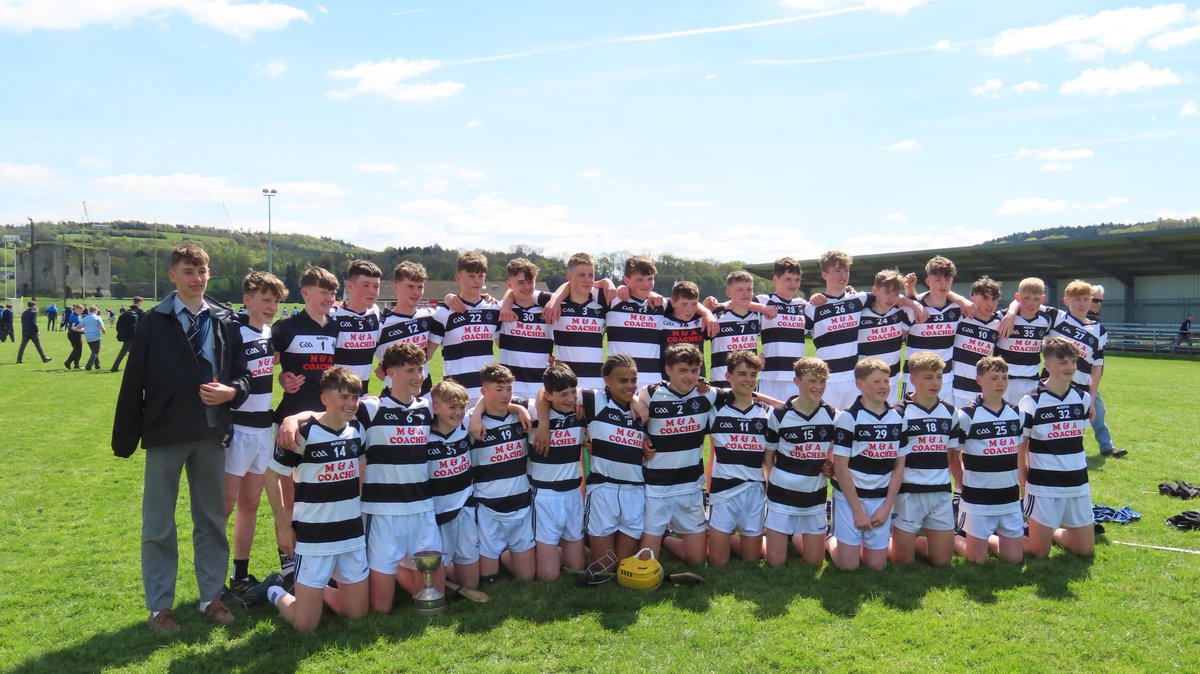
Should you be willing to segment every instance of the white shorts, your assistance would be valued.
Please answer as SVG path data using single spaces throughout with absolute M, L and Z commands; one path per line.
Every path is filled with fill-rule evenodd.
M 1023 503 L 1023 513 L 1028 519 L 1050 528 L 1074 528 L 1094 525 L 1094 518 L 1090 494 L 1071 497 L 1055 497 L 1037 496 L 1026 494 Z
M 669 528 L 673 532 L 686 535 L 706 532 L 707 525 L 704 509 L 703 492 L 699 490 L 690 493 L 663 497 L 645 496 L 644 533 L 653 536 L 663 536 Z
M 274 452 L 274 434 L 272 429 L 268 428 L 253 432 L 249 432 L 238 429 L 234 430 L 229 444 L 224 453 L 225 473 L 242 478 L 247 473 L 264 474 Z
M 432 551 L 443 552 L 442 541 L 433 511 L 403 515 L 365 515 L 368 565 L 371 571 L 386 574 L 395 574 L 399 566 L 417 552 Z M 409 561 L 403 564 L 408 568 L 416 567 Z
M 985 540 L 994 533 L 1006 538 L 1021 538 L 1024 534 L 1024 518 L 1020 510 L 1016 509 L 1006 513 L 996 514 L 979 514 L 960 511 L 959 518 L 959 528 L 970 536 L 978 539 Z
M 826 534 L 828 530 L 828 518 L 823 508 L 818 512 L 805 515 L 792 514 L 773 510 L 768 506 L 765 523 L 765 528 L 788 536 Z
M 559 545 L 560 541 L 580 541 L 583 537 L 583 496 L 576 488 L 566 491 L 557 491 L 535 488 L 533 496 L 533 514 L 534 538 L 536 542 L 549 545 Z
M 604 537 L 620 532 L 634 539 L 640 538 L 643 532 L 645 504 L 644 486 L 612 483 L 588 485 L 584 514 L 584 523 L 588 535 Z
M 758 392 L 786 403 L 789 398 L 798 394 L 798 389 L 793 379 L 782 380 L 778 381 L 764 380 L 760 378 L 757 387 Z
M 899 493 L 893 511 L 891 525 L 903 531 L 914 534 L 919 533 L 922 529 L 936 531 L 953 531 L 955 527 L 951 491 L 932 493 Z
M 710 496 L 710 516 L 709 527 L 726 534 L 739 533 L 744 536 L 757 536 L 763 534 L 766 500 L 763 482 L 747 482 L 733 490 L 734 494 L 727 498 L 720 498 L 720 496 Z
M 438 526 L 443 548 L 443 559 L 445 566 L 452 563 L 461 564 L 471 564 L 479 561 L 479 545 L 475 511 L 474 507 L 463 507 L 455 518 Z
M 1019 405 L 1020 400 L 1025 396 L 1033 393 L 1036 389 L 1039 381 L 1035 379 L 1010 379 L 1004 397 L 1005 402 L 1015 406 Z
M 862 545 L 868 549 L 875 550 L 887 549 L 889 545 L 891 528 L 888 524 L 876 527 L 863 531 L 856 528 L 852 509 L 848 502 L 839 492 L 835 491 L 833 501 L 833 534 L 841 545 Z M 865 498 L 860 500 L 868 518 L 885 503 L 886 498 Z
M 297 555 L 296 562 L 295 583 L 306 587 L 322 589 L 326 587 L 331 577 L 341 584 L 349 584 L 361 582 L 368 577 L 367 557 L 365 547 L 354 550 L 330 555 Z
M 849 408 L 860 394 L 853 376 L 849 379 L 841 381 L 830 381 L 826 384 L 826 388 L 822 399 L 836 410 L 844 410 Z
M 532 510 L 529 506 L 513 512 L 497 512 L 484 505 L 476 505 L 476 521 L 478 529 L 479 551 L 481 556 L 497 560 L 506 549 L 516 553 L 528 551 L 534 547 L 532 520 Z

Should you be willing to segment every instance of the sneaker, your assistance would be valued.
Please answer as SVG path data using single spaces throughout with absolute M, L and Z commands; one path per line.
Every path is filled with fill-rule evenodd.
M 198 610 L 203 616 L 221 625 L 230 625 L 234 623 L 235 619 L 233 615 L 218 598 L 211 601 L 204 610 Z
M 1114 448 L 1114 449 L 1100 452 L 1101 456 L 1109 458 L 1120 458 L 1124 457 L 1129 454 L 1128 450 Z
M 247 606 L 252 606 L 264 604 L 268 601 L 267 595 L 270 587 L 276 586 L 280 587 L 284 587 L 284 580 L 280 573 L 274 572 L 269 575 L 261 582 L 250 588 L 243 593 L 243 599 Z
M 167 608 L 159 611 L 157 615 L 151 614 L 147 621 L 148 626 L 152 631 L 159 632 L 179 632 L 180 628 L 173 614 L 172 609 Z
M 229 578 L 228 586 L 231 591 L 240 594 L 245 594 L 261 582 L 252 574 L 248 574 L 243 578 L 239 579 Z
M 49 362 L 53 359 L 50 357 L 45 356 L 41 359 L 44 363 Z

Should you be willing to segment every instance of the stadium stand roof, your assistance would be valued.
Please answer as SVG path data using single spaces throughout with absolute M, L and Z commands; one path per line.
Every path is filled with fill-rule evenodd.
M 1062 237 L 963 247 L 858 255 L 850 251 L 856 268 L 875 271 L 895 267 L 902 273 L 913 271 L 922 276 L 925 263 L 935 254 L 942 254 L 954 261 L 960 279 L 973 279 L 986 274 L 999 279 L 1011 279 L 1035 275 L 1048 281 L 1058 278 L 1110 276 L 1131 287 L 1136 276 L 1200 273 L 1200 227 L 1184 227 L 1148 231 L 1116 231 L 1089 237 L 1071 238 Z M 816 259 L 801 260 L 803 273 L 802 291 L 809 293 L 823 286 Z M 773 262 L 747 265 L 747 270 L 768 279 L 772 278 Z

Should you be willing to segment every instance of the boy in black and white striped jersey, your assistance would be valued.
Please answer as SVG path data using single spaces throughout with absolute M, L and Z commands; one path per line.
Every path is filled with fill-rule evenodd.
M 1086 454 L 1083 445 L 1084 431 L 1093 414 L 1091 394 L 1071 381 L 1076 373 L 1080 350 L 1070 339 L 1051 335 L 1044 340 L 1042 354 L 1047 377 L 1034 393 L 1023 398 L 1019 406 L 1026 441 L 1019 449 L 1028 467 L 1024 489 L 1023 509 L 1027 519 L 1029 534 L 1025 544 L 1025 552 L 1041 557 L 1049 554 L 1053 542 L 1078 555 L 1091 556 L 1094 551 L 1094 528 Z
M 789 256 L 775 260 L 773 274 L 774 292 L 757 295 L 756 301 L 774 310 L 775 314 L 765 313 L 761 325 L 762 356 L 764 360 L 764 368 L 759 378 L 759 391 L 776 399 L 785 400 L 796 394 L 793 367 L 797 359 L 805 356 L 805 342 L 807 331 L 807 320 L 804 313 L 807 302 L 798 296 L 801 280 L 801 268 L 799 262 Z
M 1009 380 L 1010 367 L 1001 357 L 983 357 L 977 365 L 977 381 L 982 391 L 976 401 L 958 410 L 960 444 L 951 454 L 952 463 L 961 462 L 963 479 L 958 527 L 966 534 L 955 538 L 955 549 L 960 556 L 980 564 L 987 562 L 989 550 L 1007 562 L 1020 563 L 1023 557 L 1024 519 L 1021 510 L 1018 459 L 1019 446 L 1024 442 L 1020 411 L 1005 401 Z
M 297 558 L 294 594 L 285 591 L 279 575 L 273 575 L 265 582 L 266 597 L 297 630 L 310 631 L 317 627 L 325 604 L 344 617 L 363 618 L 368 613 L 367 557 L 359 492 L 362 445 L 359 423 L 354 419 L 358 411 L 361 380 L 348 369 L 335 367 L 324 371 L 320 383 L 320 399 L 324 411 L 300 427 L 297 452 L 277 447 L 266 480 L 267 495 L 274 516 L 277 541 L 281 551 Z M 285 493 L 294 483 L 294 507 L 289 510 Z M 327 586 L 331 577 L 339 583 L 337 589 Z M 291 484 L 281 479 L 291 475 Z
M 551 293 L 536 289 L 539 268 L 524 257 L 509 261 L 506 268 L 508 290 L 501 304 L 501 320 L 498 337 L 499 353 L 498 362 L 508 368 L 514 375 L 513 394 L 526 399 L 533 399 L 541 387 L 543 373 L 549 364 L 554 346 L 553 334 L 543 317 L 543 307 L 550 301 Z
M 260 582 L 249 571 L 249 560 L 265 474 L 274 450 L 272 402 L 275 356 L 271 340 L 271 323 L 288 292 L 281 280 L 269 273 L 254 270 L 243 279 L 243 302 L 247 310 L 240 328 L 248 368 L 251 374 L 249 396 L 241 405 L 232 410 L 233 428 L 231 440 L 225 452 L 225 510 L 227 522 L 236 505 L 237 515 L 234 519 L 232 552 L 233 568 L 228 587 L 236 592 L 246 592 Z
M 482 367 L 494 361 L 493 346 L 499 327 L 499 305 L 483 294 L 486 283 L 488 263 L 486 256 L 476 252 L 466 252 L 458 257 L 455 279 L 459 286 L 458 298 L 465 304 L 465 312 L 454 311 L 443 302 L 437 306 L 431 326 L 430 340 L 433 347 L 430 351 L 430 358 L 438 346 L 442 348 L 444 377 L 455 380 L 466 388 L 473 404 L 480 395 L 479 373 Z
M 420 306 L 428 276 L 424 265 L 402 260 L 393 270 L 393 289 L 397 304 L 381 315 L 381 326 L 375 354 L 376 360 L 381 362 L 384 354 L 391 345 L 404 342 L 414 343 L 427 353 L 427 358 L 432 357 L 433 348 L 430 343 L 430 332 L 433 313 L 430 309 Z M 421 397 L 427 397 L 432 387 L 427 364 L 421 390 Z M 375 375 L 383 380 L 385 393 L 391 384 L 381 366 L 377 367 Z
M 554 362 L 543 374 L 543 391 L 538 394 L 549 404 L 547 416 L 539 416 L 537 404 L 530 406 L 535 428 L 549 427 L 548 447 L 543 451 L 534 450 L 529 453 L 529 479 L 533 489 L 534 531 L 538 580 L 556 580 L 560 574 L 560 567 L 575 570 L 583 570 L 585 550 L 583 535 L 583 500 L 580 488 L 582 481 L 582 446 L 584 438 L 584 419 L 575 413 L 578 402 L 578 380 L 566 363 Z
M 555 361 L 566 363 L 577 376 L 580 388 L 602 390 L 605 383 L 600 371 L 604 362 L 604 341 L 605 317 L 610 298 L 602 288 L 607 283 L 595 281 L 595 261 L 588 253 L 576 253 L 569 258 L 567 265 L 567 281 L 556 290 L 551 300 L 543 309 L 543 318 L 551 325 L 555 348 Z
M 364 395 L 368 390 L 373 369 L 372 364 L 380 334 L 381 315 L 377 303 L 382 273 L 378 266 L 369 261 L 358 259 L 349 264 L 345 278 L 346 301 L 334 310 L 333 317 L 339 328 L 334 361 L 336 365 L 346 367 L 357 374 L 364 383 Z

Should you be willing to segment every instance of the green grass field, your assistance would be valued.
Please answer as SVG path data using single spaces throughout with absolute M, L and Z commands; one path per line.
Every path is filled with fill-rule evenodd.
M 432 620 L 417 617 L 405 600 L 391 614 L 354 622 L 327 615 L 317 634 L 298 635 L 269 607 L 236 610 L 238 621 L 232 628 L 216 627 L 197 616 L 185 488 L 179 505 L 180 569 L 176 611 L 184 630 L 175 636 L 152 634 L 144 625 L 139 562 L 141 451 L 129 460 L 114 459 L 108 445 L 118 374 L 62 370 L 66 338 L 42 332 L 53 363 L 15 365 L 14 345 L 0 344 L 0 376 L 8 451 L 0 461 L 0 666 L 4 671 L 61 672 L 122 670 L 155 672 L 438 671 L 930 671 L 1195 671 L 1200 658 L 1196 611 L 1200 597 L 1200 556 L 1116 545 L 1114 540 L 1200 550 L 1200 532 L 1181 533 L 1162 524 L 1168 516 L 1197 506 L 1156 494 L 1157 483 L 1170 479 L 1200 480 L 1200 417 L 1194 410 L 1200 362 L 1110 356 L 1105 381 L 1109 418 L 1119 445 L 1132 450 L 1128 459 L 1100 461 L 1089 436 L 1094 499 L 1109 506 L 1129 505 L 1146 515 L 1139 523 L 1109 526 L 1092 561 L 1055 551 L 1050 558 L 1014 567 L 994 561 L 981 568 L 958 561 L 943 571 L 918 565 L 873 572 L 812 571 L 796 561 L 779 570 L 740 565 L 700 569 L 708 583 L 692 588 L 666 586 L 645 594 L 611 584 L 578 590 L 568 578 L 553 584 L 522 584 L 508 578 L 488 588 L 493 602 L 484 606 L 452 601 L 450 613 Z M 268 507 L 263 504 L 251 568 L 260 578 L 277 565 Z M 118 343 L 108 338 L 101 356 L 108 366 Z M 667 571 L 682 568 L 668 558 Z

